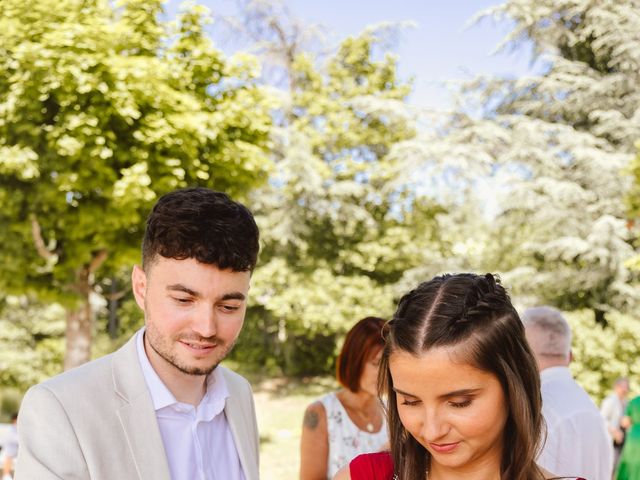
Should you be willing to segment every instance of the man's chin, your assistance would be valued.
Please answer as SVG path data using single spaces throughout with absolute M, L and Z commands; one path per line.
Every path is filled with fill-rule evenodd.
M 188 375 L 195 376 L 205 376 L 211 373 L 216 369 L 220 362 L 219 361 L 209 366 L 203 366 L 182 364 L 173 363 L 173 366 L 183 373 Z

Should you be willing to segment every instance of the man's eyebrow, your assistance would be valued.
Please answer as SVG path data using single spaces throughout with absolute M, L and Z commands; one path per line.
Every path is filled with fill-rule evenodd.
M 171 284 L 166 287 L 166 290 L 173 291 L 178 291 L 183 292 L 195 297 L 200 297 L 200 293 L 185 286 L 181 284 Z
M 223 301 L 226 300 L 240 300 L 242 301 L 246 299 L 246 297 L 243 293 L 239 292 L 233 292 L 225 294 L 219 299 Z
M 202 297 L 200 293 L 182 284 L 172 284 L 165 287 L 169 291 L 178 291 L 186 293 L 194 297 L 198 298 Z M 221 301 L 230 300 L 238 300 L 243 301 L 246 299 L 246 295 L 241 292 L 230 292 L 221 296 L 219 300 Z

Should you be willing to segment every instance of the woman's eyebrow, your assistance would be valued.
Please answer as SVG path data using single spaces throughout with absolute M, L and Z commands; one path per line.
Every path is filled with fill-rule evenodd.
M 460 389 L 445 393 L 439 396 L 438 398 L 448 398 L 457 396 L 461 396 L 477 394 L 482 388 L 466 388 L 464 389 Z M 407 396 L 418 398 L 415 394 L 403 391 L 395 387 L 392 389 L 397 393 Z
M 453 390 L 455 391 L 448 392 L 439 396 L 439 398 L 447 398 L 459 396 L 464 396 L 477 394 L 480 390 L 483 390 L 480 388 L 464 388 L 466 389 Z
M 403 391 L 395 387 L 393 387 L 393 390 L 397 393 L 407 396 L 417 398 L 417 396 L 413 394 L 406 392 Z

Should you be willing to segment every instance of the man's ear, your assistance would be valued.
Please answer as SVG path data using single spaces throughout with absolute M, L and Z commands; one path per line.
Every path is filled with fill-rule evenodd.
M 142 268 L 137 265 L 134 265 L 132 273 L 132 288 L 136 302 L 143 311 L 145 307 L 146 283 L 147 283 L 146 274 Z

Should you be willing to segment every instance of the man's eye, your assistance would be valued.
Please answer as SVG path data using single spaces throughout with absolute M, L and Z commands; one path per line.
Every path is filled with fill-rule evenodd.
M 179 304 L 187 304 L 191 303 L 192 300 L 189 298 L 175 298 L 174 296 L 174 301 Z
M 240 307 L 239 306 L 231 305 L 222 305 L 221 308 L 223 311 L 228 312 L 233 312 L 237 311 Z

